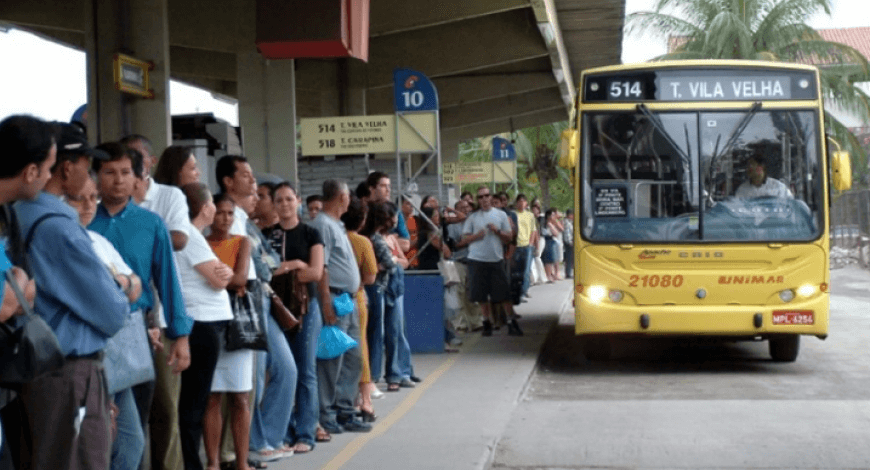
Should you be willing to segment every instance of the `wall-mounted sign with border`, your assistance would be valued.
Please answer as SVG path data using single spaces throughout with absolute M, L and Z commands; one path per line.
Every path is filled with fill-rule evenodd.
M 387 153 L 396 151 L 396 119 L 394 115 L 373 115 L 369 116 L 314 118 L 300 119 L 302 155 L 307 156 L 360 154 L 367 153 Z
M 137 59 L 121 54 L 115 54 L 113 58 L 113 71 L 115 87 L 119 91 L 136 95 L 151 99 L 154 99 L 154 92 L 150 89 L 149 82 L 149 72 L 154 69 L 154 63 Z

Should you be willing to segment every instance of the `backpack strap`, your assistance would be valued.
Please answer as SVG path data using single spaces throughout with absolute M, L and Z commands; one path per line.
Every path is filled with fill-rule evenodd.
M 45 220 L 49 218 L 56 217 L 63 217 L 66 215 L 59 213 L 46 213 L 39 217 L 31 226 L 24 240 L 23 246 L 23 250 L 26 254 L 28 250 L 36 231 L 37 227 Z

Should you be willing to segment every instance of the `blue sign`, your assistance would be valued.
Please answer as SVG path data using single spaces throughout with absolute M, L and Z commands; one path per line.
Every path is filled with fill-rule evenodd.
M 514 161 L 516 158 L 516 152 L 512 143 L 504 138 L 497 137 L 493 137 L 492 144 L 493 161 Z
M 397 112 L 416 111 L 437 111 L 439 106 L 437 91 L 433 83 L 423 74 L 411 69 L 394 69 L 394 91 L 395 109 Z

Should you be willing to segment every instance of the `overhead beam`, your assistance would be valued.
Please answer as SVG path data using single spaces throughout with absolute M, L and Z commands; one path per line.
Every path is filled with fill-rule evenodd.
M 179 46 L 170 46 L 170 52 L 171 68 L 172 72 L 182 75 L 229 81 L 237 81 L 237 54 L 188 48 Z
M 545 110 L 525 115 L 508 118 L 449 129 L 442 129 L 441 134 L 441 138 L 442 142 L 449 141 L 460 141 L 474 138 L 490 136 L 495 134 L 557 122 L 567 120 L 568 116 L 563 108 L 557 108 L 557 109 Z
M 558 21 L 556 8 L 553 0 L 532 0 L 533 11 L 538 23 L 538 27 L 546 43 L 552 65 L 552 72 L 555 80 L 558 84 L 563 102 L 568 110 L 573 106 L 575 91 L 572 72 L 569 63 L 560 25 Z
M 393 70 L 398 67 L 409 67 L 421 71 L 431 78 L 468 72 L 495 65 L 509 63 L 548 55 L 548 51 L 528 11 L 519 10 L 442 25 L 432 28 L 373 38 L 370 44 L 370 60 L 367 70 L 368 87 L 391 85 Z
M 37 26 L 17 26 L 22 30 L 30 32 L 44 39 L 69 47 L 71 47 L 83 52 L 85 47 L 85 34 L 81 32 L 69 30 L 54 29 Z
M 5 0 L 0 3 L 0 20 L 28 27 L 35 27 L 71 31 L 84 33 L 86 13 L 83 0 L 53 0 L 25 1 Z
M 538 112 L 543 109 L 565 109 L 561 99 L 560 90 L 554 86 L 547 89 L 498 98 L 455 107 L 443 108 L 440 115 L 441 128 L 445 129 L 489 121 L 494 121 L 509 117 L 518 116 Z M 567 118 L 567 112 L 564 113 Z
M 442 109 L 454 106 L 464 105 L 506 96 L 555 87 L 555 82 L 550 72 L 532 72 L 530 73 L 442 77 L 433 80 L 435 86 L 438 91 L 440 101 L 439 105 Z M 370 114 L 381 114 L 393 112 L 394 107 L 393 87 L 380 87 L 367 90 L 367 108 Z
M 171 45 L 199 49 L 236 53 L 249 49 L 255 42 L 256 0 L 169 0 L 169 26 Z
M 211 92 L 226 96 L 230 98 L 238 99 L 238 95 L 237 82 L 193 76 L 185 75 L 174 72 L 170 74 L 172 79 L 197 87 L 202 88 Z
M 442 0 L 437 2 L 437 8 L 427 1 L 389 0 L 379 0 L 370 3 L 370 31 L 371 37 L 375 37 L 418 29 L 431 27 L 454 21 L 469 19 L 491 14 L 504 12 L 516 9 L 529 7 L 529 0 Z

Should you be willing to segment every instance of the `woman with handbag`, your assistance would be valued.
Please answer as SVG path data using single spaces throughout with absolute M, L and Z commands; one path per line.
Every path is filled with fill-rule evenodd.
M 299 329 L 286 333 L 297 367 L 297 375 L 295 405 L 285 441 L 292 444 L 294 453 L 304 453 L 313 450 L 317 437 L 319 410 L 316 353 L 322 322 L 319 304 L 314 293 L 314 284 L 320 280 L 324 271 L 323 241 L 319 232 L 308 224 L 301 223 L 298 210 L 300 200 L 290 183 L 283 182 L 275 186 L 272 195 L 273 203 L 279 218 L 278 223 L 263 230 L 264 235 L 281 259 L 281 263 L 273 273 L 272 286 L 283 302 L 301 322 Z
M 220 328 L 218 335 L 221 343 L 203 423 L 205 432 L 204 439 L 208 469 L 215 470 L 219 468 L 219 455 L 222 427 L 221 404 L 222 394 L 227 393 L 229 400 L 232 430 L 237 470 L 250 470 L 247 462 L 250 426 L 249 392 L 253 389 L 253 366 L 254 350 L 244 349 L 228 351 L 226 345 L 226 328 Z M 246 236 L 230 236 L 229 231 L 233 224 L 235 204 L 226 193 L 215 196 L 216 211 L 207 241 L 220 261 L 232 268 L 233 274 L 226 288 L 240 297 L 245 297 L 251 246 Z
M 216 209 L 207 186 L 201 183 L 190 183 L 181 188 L 187 200 L 192 229 L 189 233 L 189 239 L 184 249 L 175 254 L 187 312 L 195 320 L 189 339 L 190 346 L 196 353 L 191 356 L 191 364 L 181 375 L 181 387 L 179 399 L 179 435 L 185 470 L 199 470 L 203 468 L 199 455 L 199 448 L 203 433 L 203 418 L 205 414 L 220 350 L 220 331 L 233 316 L 226 289 L 234 273 L 230 267 L 219 260 L 202 234 L 202 230 L 213 223 Z

